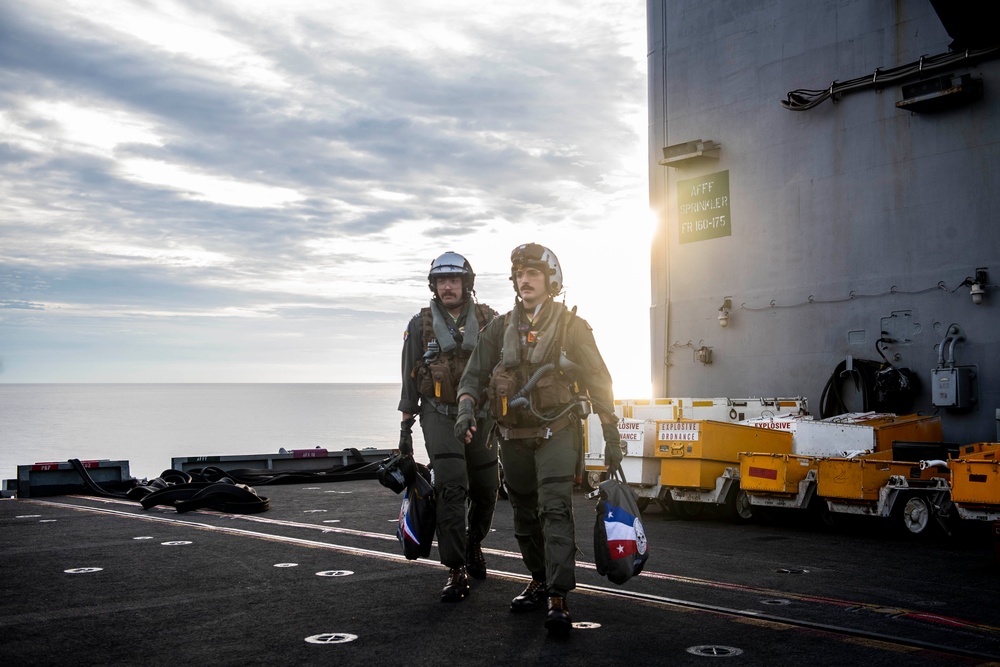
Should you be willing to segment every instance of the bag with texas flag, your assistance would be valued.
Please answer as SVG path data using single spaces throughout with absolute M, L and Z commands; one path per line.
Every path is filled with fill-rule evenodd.
M 436 495 L 433 487 L 429 481 L 430 471 L 421 464 L 417 464 L 413 482 L 404 489 L 397 528 L 397 537 L 403 549 L 404 556 L 410 560 L 427 557 L 430 553 L 436 527 Z
M 622 479 L 613 476 L 599 484 L 599 500 L 596 507 L 596 520 L 594 534 L 594 545 L 596 570 L 615 584 L 623 584 L 641 572 L 649 556 L 649 548 L 641 521 L 635 492 L 625 483 L 624 476 L 619 466 L 616 472 Z

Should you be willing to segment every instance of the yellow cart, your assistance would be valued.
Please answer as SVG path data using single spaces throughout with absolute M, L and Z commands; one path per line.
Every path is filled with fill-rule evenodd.
M 792 437 L 790 432 L 756 428 L 752 426 L 705 420 L 656 421 L 656 455 L 660 460 L 660 481 L 679 516 L 689 518 L 697 514 L 701 506 L 706 504 L 724 507 L 728 516 L 735 521 L 745 521 L 752 518 L 752 510 L 747 496 L 740 486 L 740 454 L 744 452 L 764 452 L 790 455 L 792 448 Z
M 791 454 L 751 452 L 740 455 L 740 481 L 752 505 L 806 510 L 816 497 L 817 467 L 820 459 L 885 451 L 890 459 L 894 447 L 904 446 L 914 448 L 923 443 L 938 443 L 941 439 L 941 422 L 938 416 L 902 415 L 869 412 L 847 414 L 819 421 L 801 417 L 767 420 L 748 420 L 748 424 L 759 428 L 787 430 L 792 433 L 793 447 Z
M 706 420 L 737 423 L 749 419 L 781 414 L 808 415 L 808 401 L 803 397 L 751 398 L 682 398 L 620 399 L 615 401 L 614 411 L 619 418 L 619 433 L 627 447 L 621 467 L 630 487 L 639 497 L 639 507 L 642 511 L 652 499 L 665 506 L 669 506 L 669 495 L 659 481 L 661 464 L 654 451 L 657 445 L 656 427 L 657 421 Z M 601 424 L 597 415 L 590 415 L 586 422 L 582 481 L 585 489 L 592 490 L 607 476 L 603 458 L 604 442 Z
M 951 505 L 947 465 L 943 460 L 930 465 L 914 462 L 893 460 L 891 451 L 883 451 L 851 457 L 829 457 L 817 461 L 817 494 L 825 501 L 830 512 L 891 518 L 896 518 L 907 532 L 914 535 L 921 535 L 929 531 L 936 523 L 946 530 L 944 522 Z
M 1000 443 L 977 443 L 960 448 L 958 458 L 947 461 L 951 474 L 951 499 L 960 518 L 967 520 L 990 521 L 1000 521 Z

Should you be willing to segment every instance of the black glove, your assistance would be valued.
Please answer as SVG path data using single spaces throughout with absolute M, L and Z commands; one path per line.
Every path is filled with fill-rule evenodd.
M 621 445 L 621 439 L 616 423 L 602 424 L 602 432 L 605 442 L 604 461 L 609 470 L 613 472 L 621 463 L 623 459 L 623 451 Z
M 405 456 L 412 456 L 413 451 L 412 427 L 415 422 L 415 417 L 411 417 L 401 421 L 400 437 L 398 449 Z
M 454 431 L 455 437 L 459 440 L 464 443 L 468 431 L 476 425 L 475 410 L 474 404 L 472 400 L 466 399 L 459 402 L 457 416 Z

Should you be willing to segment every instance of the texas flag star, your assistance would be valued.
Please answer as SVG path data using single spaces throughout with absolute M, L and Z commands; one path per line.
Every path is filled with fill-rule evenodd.
M 611 557 L 615 560 L 639 553 L 636 526 L 639 522 L 636 517 L 621 507 L 608 503 L 604 521 L 608 552 Z

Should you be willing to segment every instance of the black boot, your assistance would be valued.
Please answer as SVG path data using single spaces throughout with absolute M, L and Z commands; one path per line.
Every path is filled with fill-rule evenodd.
M 548 611 L 545 626 L 551 636 L 564 637 L 568 635 L 572 626 L 572 622 L 565 597 L 561 596 L 548 596 Z
M 510 602 L 510 611 L 515 613 L 534 610 L 540 607 L 546 598 L 546 583 L 533 578 L 524 590 Z
M 481 544 L 470 539 L 467 544 L 467 563 L 466 568 L 469 575 L 479 580 L 485 579 L 487 575 L 486 561 L 482 551 Z
M 441 593 L 441 602 L 459 602 L 469 593 L 470 589 L 468 576 L 464 567 L 449 569 L 449 578 Z

